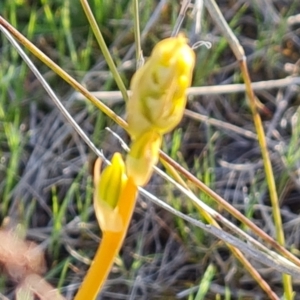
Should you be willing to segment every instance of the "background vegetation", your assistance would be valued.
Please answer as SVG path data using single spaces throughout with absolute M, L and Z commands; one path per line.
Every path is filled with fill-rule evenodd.
M 28 239 L 40 243 L 44 249 L 47 259 L 46 279 L 60 290 L 71 299 L 81 282 L 101 237 L 91 204 L 92 200 L 91 170 L 95 157 L 65 121 L 37 81 L 5 38 L 1 35 L 0 54 L 0 221 L 9 226 L 20 224 Z M 183 221 L 140 197 L 125 244 L 100 299 L 194 299 L 204 274 L 209 284 L 207 299 L 264 299 L 265 295 L 253 280 L 235 260 L 223 243 L 195 228 L 190 227 Z M 273 82 L 273 88 L 259 89 L 256 93 L 261 104 L 261 113 L 268 139 L 281 207 L 288 248 L 298 255 L 300 245 L 299 224 L 300 159 L 299 144 L 300 125 L 299 114 L 300 5 L 298 0 L 242 1 L 217 1 L 227 21 L 245 49 L 253 83 L 294 77 L 298 84 Z M 180 126 L 165 138 L 164 151 L 240 210 L 273 237 L 274 229 L 262 161 L 250 112 L 244 93 L 236 92 L 233 87 L 230 93 L 219 92 L 214 94 L 204 93 L 190 97 L 187 108 L 198 115 L 187 114 Z M 116 86 L 94 39 L 79 2 L 67 0 L 15 1 L 3 0 L 0 4 L 0 13 L 51 58 L 92 91 L 116 91 Z M 212 42 L 212 48 L 201 47 L 196 50 L 197 60 L 193 83 L 194 87 L 242 83 L 239 67 L 226 41 L 205 10 L 202 19 L 201 35 L 196 34 L 197 13 L 190 8 L 181 29 L 193 43 L 200 40 Z M 128 1 L 91 0 L 90 3 L 122 77 L 128 88 L 135 66 L 132 2 Z M 121 146 L 115 137 L 104 129 L 108 126 L 126 140 L 126 134 L 102 114 L 73 91 L 52 72 L 32 57 L 35 63 L 76 120 L 108 157 L 115 151 L 121 151 Z M 155 43 L 171 34 L 180 10 L 178 1 L 160 1 L 140 0 L 140 22 L 143 53 L 146 58 Z M 198 212 L 188 200 L 180 197 L 173 187 L 154 176 L 147 189 L 180 210 L 198 218 Z M 281 275 L 254 262 L 259 271 L 278 295 L 282 294 Z M 16 285 L 3 270 L 0 280 L 0 293 L 11 299 Z M 106 101 L 118 114 L 123 115 L 124 103 L 107 96 Z M 294 282 L 294 289 L 300 293 L 299 282 Z M 200 198 L 214 205 L 211 200 L 200 194 Z

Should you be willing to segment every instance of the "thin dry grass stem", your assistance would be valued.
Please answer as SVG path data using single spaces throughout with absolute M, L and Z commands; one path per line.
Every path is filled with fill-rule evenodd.
M 268 235 L 261 229 L 247 218 L 240 212 L 229 204 L 227 201 L 213 191 L 197 178 L 184 168 L 162 151 L 160 153 L 161 158 L 175 169 L 179 173 L 183 175 L 183 176 L 197 187 L 203 192 L 214 200 L 226 210 L 231 213 L 234 217 L 240 221 L 265 241 L 271 245 L 275 249 L 284 256 L 300 267 L 300 260 L 296 257 L 290 252 L 286 249 L 277 243 L 272 237 Z
M 198 220 L 196 220 L 175 209 L 163 201 L 157 198 L 156 196 L 141 188 L 139 188 L 140 194 L 159 206 L 195 226 L 196 226 L 213 235 L 226 243 L 228 243 L 239 249 L 248 256 L 253 258 L 261 263 L 270 267 L 282 273 L 291 274 L 295 279 L 300 277 L 300 272 L 299 268 L 290 262 L 286 260 L 278 260 L 264 252 L 260 251 L 253 247 L 249 247 L 248 241 L 247 243 L 238 238 L 214 226 L 208 225 Z
M 190 6 L 191 2 L 191 0 L 183 0 L 181 4 L 181 8 L 173 30 L 171 36 L 173 37 L 177 36 L 179 32 L 185 17 L 187 10 Z
M 207 86 L 199 87 L 190 87 L 188 90 L 188 95 L 192 96 L 201 95 L 206 95 L 234 93 L 245 92 L 246 88 L 245 84 L 230 84 L 228 85 Z M 272 89 L 276 88 L 277 89 L 285 87 L 292 85 L 300 85 L 300 77 L 290 76 L 282 79 L 273 80 L 269 80 L 256 82 L 252 82 L 251 85 L 252 89 L 256 91 Z
M 203 7 L 204 5 L 203 0 L 196 0 L 194 6 L 192 14 L 193 14 L 195 21 L 194 27 L 194 31 L 195 39 L 199 36 L 200 36 L 202 26 L 201 21 L 202 21 Z
M 279 299 L 268 284 L 255 269 L 239 249 L 233 246 L 228 243 L 226 243 L 227 246 L 233 254 L 247 270 L 257 282 L 260 286 L 266 293 L 269 297 L 269 299 L 277 300 Z M 218 223 L 214 218 L 217 214 L 220 220 L 222 217 L 222 223 L 225 219 L 227 224 L 231 223 L 229 222 L 219 214 L 211 209 L 205 204 L 200 202 L 196 197 L 192 197 L 193 193 L 188 191 L 185 193 L 188 197 L 190 193 L 190 198 L 197 201 L 193 201 L 198 209 L 200 214 L 205 218 L 207 222 L 217 228 L 221 229 Z M 156 167 L 155 168 L 156 172 L 157 172 L 169 181 L 173 181 L 165 176 L 164 176 L 163 172 Z M 231 229 L 233 226 L 235 231 L 236 229 L 241 235 L 241 230 L 240 230 L 232 224 Z M 254 241 L 250 236 L 250 240 Z M 179 177 L 175 175 L 175 178 Z
M 167 4 L 168 2 L 168 0 L 160 0 L 155 9 L 147 23 L 141 33 L 140 40 L 141 40 L 141 44 L 143 43 L 150 31 L 153 27 L 159 20 L 160 15 Z M 132 56 L 135 50 L 135 45 L 132 45 L 127 52 L 122 61 L 124 62 L 129 60 Z
M 255 96 L 251 85 L 251 81 L 247 67 L 245 53 L 243 48 L 225 20 L 220 10 L 214 0 L 206 0 L 205 3 L 207 8 L 215 22 L 226 38 L 239 63 L 246 88 L 246 94 L 249 100 L 250 105 L 255 126 L 257 133 L 263 159 L 267 182 L 269 190 L 270 198 L 272 204 L 274 221 L 276 230 L 276 236 L 279 244 L 284 247 L 285 243 L 285 239 L 283 229 L 279 203 L 276 187 L 272 166 L 268 151 L 267 144 L 262 122 L 258 110 Z M 293 293 L 292 280 L 290 276 L 286 274 L 283 274 L 283 279 L 284 293 L 287 300 L 292 300 L 294 297 Z
M 214 0 L 204 0 L 205 5 L 210 14 L 211 17 L 222 32 L 226 40 L 229 44 L 237 59 L 239 61 L 243 60 L 245 56 L 243 48 L 240 44 L 237 38 L 233 33 L 231 29 L 224 18 L 219 8 Z
M 278 300 L 280 299 L 272 290 L 265 280 L 261 277 L 261 276 L 257 271 L 239 250 L 230 245 L 228 245 L 229 248 L 237 259 L 242 263 L 243 267 L 250 273 L 260 286 L 266 293 L 269 297 L 269 299 Z
M 272 168 L 271 161 L 269 156 L 267 144 L 262 122 L 255 103 L 255 96 L 253 91 L 251 87 L 251 81 L 249 76 L 248 69 L 246 64 L 246 60 L 241 60 L 240 64 L 244 79 L 246 87 L 246 92 L 249 98 L 250 105 L 254 121 L 258 136 L 258 140 L 260 145 L 261 150 L 265 167 L 266 177 L 269 186 L 270 198 L 272 203 L 273 213 L 275 223 L 277 238 L 279 243 L 283 246 L 285 245 L 285 241 L 282 223 L 279 204 L 278 198 L 275 181 Z
M 247 88 L 246 91 L 249 100 L 253 118 L 257 133 L 264 164 L 265 171 L 266 175 L 266 179 L 268 184 L 271 203 L 272 205 L 272 212 L 274 220 L 276 232 L 276 236 L 279 244 L 284 247 L 285 245 L 285 240 L 280 209 L 280 205 L 277 192 L 276 185 L 271 162 L 269 154 L 268 149 L 266 138 L 263 127 L 262 121 L 257 109 L 254 92 L 251 87 L 251 81 L 249 75 L 248 70 L 245 59 L 240 62 L 240 66 L 242 71 L 245 84 Z M 294 295 L 291 275 L 283 274 L 284 293 L 287 300 L 291 300 L 294 299 Z
M 22 49 L 15 41 L 9 33 L 5 29 L 0 27 L 0 28 L 17 51 L 28 66 L 39 81 L 42 85 L 48 94 L 60 111 L 75 130 L 79 135 L 87 144 L 90 148 L 95 153 L 101 158 L 105 160 L 102 152 L 95 146 L 82 129 L 73 118 L 66 109 L 51 88 L 47 82 L 35 66 L 34 64 Z M 56 141 L 59 142 L 61 141 Z
M 205 122 L 213 126 L 228 130 L 234 132 L 251 139 L 257 140 L 257 135 L 251 131 L 242 128 L 231 124 L 227 122 L 221 121 L 217 119 L 209 117 L 208 116 L 197 113 L 190 110 L 186 109 L 184 115 L 192 119 L 199 121 Z
M 244 93 L 246 90 L 245 84 L 229 84 L 227 85 L 206 86 L 196 87 L 191 87 L 187 89 L 187 95 L 190 96 L 213 95 L 227 94 L 236 93 Z M 300 85 L 300 77 L 289 76 L 283 79 L 271 80 L 255 82 L 250 83 L 254 91 L 259 91 L 273 89 L 278 89 L 289 86 L 294 85 Z M 123 101 L 122 94 L 120 91 L 94 91 L 90 93 L 97 98 L 105 101 L 108 105 L 112 105 Z M 75 93 L 73 97 L 79 100 L 85 100 L 85 97 L 79 93 Z M 131 91 L 127 91 L 129 95 Z

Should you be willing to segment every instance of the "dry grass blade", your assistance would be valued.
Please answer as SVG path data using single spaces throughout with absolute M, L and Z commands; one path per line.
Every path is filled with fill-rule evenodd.
M 246 90 L 245 84 L 230 84 L 226 85 L 225 85 L 195 87 L 195 86 L 188 88 L 187 93 L 188 96 L 215 95 L 236 93 L 244 93 Z M 255 91 L 269 90 L 274 89 L 278 89 L 289 86 L 298 85 L 300 84 L 300 77 L 292 76 L 281 79 L 264 81 L 254 82 L 251 83 L 252 89 Z M 123 101 L 122 93 L 119 91 L 92 91 L 91 94 L 97 98 L 100 99 L 109 105 L 112 105 Z M 85 97 L 80 93 L 75 93 L 73 97 L 79 100 L 85 100 Z M 131 91 L 127 91 L 129 95 Z
M 221 240 L 239 249 L 244 253 L 248 255 L 262 263 L 275 268 L 279 271 L 284 273 L 291 274 L 298 278 L 300 274 L 300 269 L 296 266 L 292 264 L 284 259 L 278 260 L 278 256 L 275 260 L 273 256 L 270 256 L 263 252 L 259 251 L 255 248 L 251 247 L 246 243 L 241 241 L 239 238 L 235 237 L 228 233 L 214 226 L 208 225 L 198 220 L 196 220 L 173 208 L 166 203 L 144 189 L 140 188 L 139 191 L 141 194 L 153 202 L 166 210 L 188 222 L 193 225 L 200 228 L 209 233 L 217 237 Z M 289 265 L 287 268 L 287 264 Z
M 251 82 L 246 61 L 245 53 L 238 40 L 226 22 L 222 14 L 214 0 L 206 0 L 205 3 L 212 17 L 222 31 L 231 47 L 231 48 L 240 64 L 240 66 L 246 88 L 246 93 L 248 97 L 255 125 L 262 154 L 269 191 L 272 204 L 274 221 L 276 230 L 276 236 L 279 244 L 284 247 L 285 245 L 285 239 L 283 229 L 278 197 L 275 182 L 275 180 L 267 146 L 263 125 L 258 110 L 255 96 L 251 86 Z M 283 281 L 285 297 L 289 300 L 293 300 L 293 290 L 291 277 L 283 273 Z
M 165 153 L 161 152 L 161 157 L 166 161 L 173 167 L 189 181 L 191 182 L 196 186 L 202 191 L 213 199 L 217 201 L 217 203 L 232 214 L 236 218 L 252 230 L 265 241 L 267 242 L 275 249 L 280 253 L 289 259 L 298 266 L 300 267 L 300 263 L 299 259 L 286 249 L 277 243 L 272 237 L 267 234 L 247 218 L 243 214 L 233 207 L 224 199 L 218 195 L 197 178 L 165 154 Z

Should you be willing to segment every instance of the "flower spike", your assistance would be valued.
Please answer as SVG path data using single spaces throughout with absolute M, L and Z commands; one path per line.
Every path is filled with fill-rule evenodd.
M 94 205 L 98 222 L 102 231 L 102 240 L 99 246 L 92 263 L 80 288 L 74 299 L 75 300 L 95 299 L 98 293 L 105 281 L 113 264 L 115 257 L 119 252 L 127 232 L 134 209 L 137 193 L 137 187 L 132 179 L 125 176 L 125 166 L 120 153 L 115 153 L 112 159 L 112 164 L 106 167 L 103 172 L 101 177 L 99 176 L 101 160 L 98 158 L 95 164 L 94 171 L 94 182 L 95 186 L 94 199 Z
M 186 102 L 186 89 L 190 86 L 195 62 L 195 55 L 192 49 L 187 45 L 187 40 L 182 34 L 177 37 L 166 39 L 158 43 L 153 50 L 150 58 L 143 67 L 136 72 L 131 82 L 132 95 L 127 104 L 128 130 L 132 140 L 131 149 L 126 158 L 126 167 L 120 153 L 115 153 L 109 166 L 105 168 L 99 179 L 101 159 L 96 160 L 94 182 L 95 187 L 94 198 L 94 205 L 97 219 L 103 233 L 103 237 L 92 264 L 74 300 L 94 299 L 107 277 L 115 256 L 119 251 L 126 234 L 134 208 L 138 189 L 137 186 L 143 186 L 148 182 L 152 174 L 153 166 L 157 163 L 162 140 L 162 135 L 172 130 L 181 120 Z
M 190 86 L 192 78 L 192 74 L 195 62 L 195 52 L 188 46 L 186 38 L 182 35 L 165 39 L 158 43 L 154 48 L 150 57 L 144 66 L 137 71 L 134 75 L 131 82 L 131 88 L 132 94 L 127 104 L 127 118 L 129 126 L 129 132 L 133 140 L 148 130 L 154 130 L 161 134 L 164 134 L 172 130 L 181 120 L 184 110 L 186 102 L 186 89 Z

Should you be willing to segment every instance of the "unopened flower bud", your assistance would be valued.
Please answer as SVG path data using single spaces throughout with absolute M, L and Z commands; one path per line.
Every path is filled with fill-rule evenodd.
M 153 170 L 153 166 L 157 163 L 159 156 L 159 151 L 162 141 L 162 136 L 155 131 L 147 131 L 132 142 L 130 151 L 126 158 L 126 167 L 127 175 L 133 179 L 136 185 L 140 186 L 144 186 L 149 180 L 152 174 Z
M 123 226 L 121 217 L 119 213 L 118 204 L 120 200 L 123 195 L 124 190 L 128 181 L 128 178 L 125 172 L 125 165 L 120 153 L 115 153 L 111 161 L 111 165 L 107 166 L 102 173 L 99 179 L 95 179 L 94 205 L 97 218 L 102 231 L 121 231 Z M 97 171 L 95 165 L 95 173 L 100 171 L 98 164 L 97 166 L 98 170 Z
M 181 35 L 180 36 L 164 39 L 155 46 L 150 57 L 144 66 L 139 69 L 134 75 L 131 82 L 131 88 L 132 94 L 127 104 L 127 117 L 130 136 L 134 139 L 144 132 L 150 130 L 155 130 L 161 134 L 164 134 L 172 130 L 180 121 L 182 117 L 186 103 L 186 89 L 190 86 L 192 78 L 192 74 L 195 62 L 195 56 L 194 52 L 187 43 L 187 39 Z

